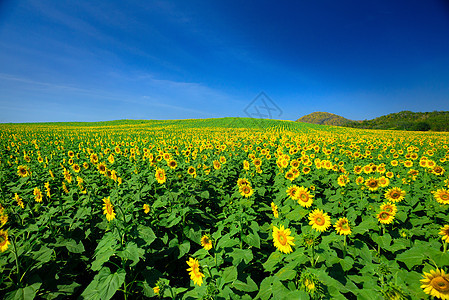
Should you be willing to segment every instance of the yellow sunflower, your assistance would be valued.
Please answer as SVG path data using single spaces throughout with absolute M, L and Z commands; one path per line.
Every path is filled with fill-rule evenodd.
M 8 238 L 8 234 L 7 230 L 0 230 L 0 252 L 3 252 L 7 250 L 8 246 L 10 243 Z
M 385 203 L 384 203 L 380 206 L 380 210 L 383 211 L 388 212 L 390 214 L 395 215 L 397 213 L 397 209 L 396 205 L 389 202 Z
M 212 247 L 212 242 L 211 238 L 207 235 L 203 235 L 203 237 L 201 239 L 201 246 L 206 250 L 210 250 Z
M 190 256 L 189 261 L 185 262 L 189 265 L 189 268 L 187 270 L 189 273 L 191 280 L 193 280 L 194 284 L 196 284 L 200 287 L 203 281 L 204 274 L 200 272 L 198 260 L 191 257 Z
M 148 214 L 150 210 L 150 206 L 148 204 L 144 204 L 143 207 L 144 213 L 147 214 Z
M 308 189 L 303 187 L 299 187 L 296 192 L 295 194 L 295 198 L 301 206 L 305 207 L 307 208 L 311 206 L 313 202 L 313 198 L 314 196 L 309 193 Z
M 381 212 L 377 214 L 377 218 L 380 223 L 384 224 L 388 224 L 392 223 L 395 217 L 394 214 L 385 211 L 381 211 Z
M 116 215 L 114 211 L 113 206 L 110 200 L 110 197 L 108 197 L 103 199 L 104 204 L 103 205 L 104 214 L 106 215 L 106 219 L 109 221 L 113 220 L 114 219 Z
M 387 187 L 389 185 L 390 181 L 389 179 L 383 176 L 379 178 L 378 181 L 380 187 Z
M 338 220 L 334 226 L 338 234 L 343 235 L 347 235 L 351 234 L 351 230 L 348 219 L 345 217 L 343 217 Z
M 239 178 L 237 181 L 237 183 L 239 187 L 245 185 L 250 185 L 250 182 L 245 178 Z
M 276 206 L 274 202 L 271 202 L 271 206 L 274 217 L 277 218 L 279 217 L 278 208 L 277 204 Z
M 289 187 L 286 192 L 289 197 L 294 200 L 298 200 L 297 195 L 297 193 L 299 189 L 299 187 L 295 185 L 293 185 Z
M 436 268 L 436 270 L 430 270 L 430 273 L 424 272 L 423 277 L 425 278 L 420 280 L 422 284 L 421 286 L 426 294 L 442 299 L 449 299 L 449 274 L 446 274 L 444 270 Z
M 449 243 L 449 225 L 446 225 L 440 228 L 440 230 L 439 235 L 442 235 L 442 240 L 446 242 L 447 243 Z
M 375 191 L 379 188 L 379 184 L 378 180 L 372 177 L 369 177 L 365 182 L 365 186 L 371 191 Z
M 195 178 L 197 176 L 196 169 L 192 166 L 191 165 L 188 169 L 188 174 Z
M 30 175 L 30 173 L 28 167 L 23 165 L 19 165 L 17 168 L 17 172 L 20 177 L 25 177 Z
M 386 199 L 393 202 L 393 203 L 402 201 L 404 198 L 406 194 L 407 193 L 403 190 L 397 187 L 394 187 L 387 190 L 384 195 Z
M 443 189 L 438 189 L 438 190 L 434 192 L 434 196 L 438 203 L 443 204 L 449 204 L 449 192 L 447 189 L 441 188 Z
M 293 251 L 291 247 L 291 246 L 295 246 L 294 242 L 294 237 L 290 236 L 292 234 L 291 233 L 290 229 L 286 228 L 285 229 L 283 225 L 281 225 L 278 229 L 275 225 L 273 228 L 273 241 L 274 245 L 280 252 L 285 253 L 287 254 L 292 252 Z
M 242 196 L 246 197 L 250 197 L 254 192 L 251 186 L 249 185 L 243 185 L 239 187 L 239 191 Z
M 158 168 L 155 173 L 155 176 L 158 183 L 162 184 L 166 182 L 166 178 L 165 171 L 164 169 Z
M 175 160 L 172 160 L 168 161 L 167 165 L 172 169 L 176 169 L 177 165 L 177 162 Z
M 243 163 L 243 169 L 245 170 L 249 170 L 250 164 L 247 160 L 244 160 Z
M 308 225 L 312 225 L 312 228 L 320 232 L 326 231 L 331 225 L 330 218 L 330 216 L 326 213 L 319 209 L 316 209 L 310 213 L 308 217 L 310 221 Z
M 23 209 L 24 208 L 24 204 L 22 200 L 18 194 L 16 192 L 14 198 L 16 200 L 18 205 Z
M 34 189 L 33 193 L 35 197 L 35 201 L 39 203 L 42 202 L 42 194 L 39 188 L 34 188 Z

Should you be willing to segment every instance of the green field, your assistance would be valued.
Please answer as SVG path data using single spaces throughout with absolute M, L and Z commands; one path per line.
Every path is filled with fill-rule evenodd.
M 449 300 L 449 254 L 446 249 L 449 239 L 449 133 L 364 130 L 273 120 L 223 118 L 196 120 L 125 120 L 90 123 L 54 123 L 0 124 L 0 294 L 5 299 L 60 299 L 73 298 L 96 299 L 140 299 L 145 297 L 188 299 L 423 299 L 435 296 Z

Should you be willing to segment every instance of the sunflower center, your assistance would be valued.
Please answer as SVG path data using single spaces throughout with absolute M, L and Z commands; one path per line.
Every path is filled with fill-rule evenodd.
M 320 217 L 322 216 L 317 216 L 319 217 L 316 217 L 315 221 L 317 225 L 321 226 L 324 225 L 325 221 L 324 223 L 324 218 Z
M 348 223 L 345 222 L 341 224 L 341 228 L 344 230 L 348 230 L 349 228 L 349 227 Z
M 2 246 L 6 243 L 6 239 L 5 236 L 1 235 L 0 238 L 0 246 Z
M 443 194 L 440 196 L 442 200 L 447 201 L 449 200 L 449 194 L 445 193 L 446 194 Z
M 375 181 L 370 181 L 369 184 L 370 187 L 376 187 L 377 186 L 377 182 Z
M 110 204 L 108 205 L 106 205 L 106 209 L 108 214 L 112 214 L 112 208 Z
M 381 212 L 380 215 L 380 219 L 385 220 L 387 220 L 389 217 L 389 213 L 387 212 Z
M 395 199 L 399 198 L 400 194 L 397 192 L 392 192 L 391 194 L 391 198 Z
M 299 197 L 303 202 L 307 202 L 308 200 L 308 196 L 306 194 L 302 193 Z
M 287 239 L 285 235 L 286 234 L 279 234 L 278 239 L 281 245 L 284 245 L 282 246 L 286 245 L 287 241 Z
M 449 281 L 445 278 L 441 276 L 439 276 L 434 278 L 433 278 L 431 282 L 431 285 L 440 292 L 449 292 Z

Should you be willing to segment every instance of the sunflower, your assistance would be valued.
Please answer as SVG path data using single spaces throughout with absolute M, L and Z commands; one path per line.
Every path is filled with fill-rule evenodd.
M 23 165 L 19 165 L 17 168 L 17 174 L 21 177 L 25 177 L 30 175 L 30 173 L 28 167 Z
M 299 187 L 295 193 L 295 200 L 297 200 L 300 205 L 307 208 L 311 206 L 313 202 L 313 198 L 314 196 L 309 193 L 308 189 L 301 186 L 302 187 Z
M 3 252 L 7 250 L 8 246 L 10 243 L 8 237 L 8 232 L 4 230 L 0 230 L 0 252 Z
M 389 185 L 390 181 L 389 179 L 383 176 L 379 178 L 378 181 L 380 187 L 387 187 Z
M 284 229 L 284 225 L 280 225 L 278 229 L 275 225 L 273 228 L 273 241 L 274 245 L 280 252 L 288 254 L 289 253 L 293 251 L 291 247 L 291 246 L 295 246 L 294 242 L 294 237 L 290 236 L 292 234 L 291 233 L 290 229 L 286 228 Z
M 340 175 L 337 180 L 338 185 L 342 187 L 346 186 L 346 185 L 349 181 L 349 179 L 347 175 Z
M 390 213 L 386 211 L 381 211 L 381 212 L 377 214 L 377 218 L 380 223 L 383 224 L 388 224 L 392 223 L 395 217 L 394 214 Z
M 397 187 L 394 187 L 386 191 L 384 195 L 386 199 L 393 202 L 393 203 L 402 201 L 403 200 L 406 193 L 405 191 Z
M 114 219 L 116 214 L 115 214 L 112 203 L 111 204 L 110 197 L 108 197 L 103 199 L 104 204 L 103 205 L 104 214 L 106 215 L 106 219 L 109 221 L 113 220 Z
M 105 174 L 107 170 L 106 164 L 105 164 L 101 162 L 101 164 L 100 162 L 97 166 L 98 171 L 102 174 Z
M 177 165 L 177 162 L 175 160 L 172 160 L 168 161 L 167 165 L 172 169 L 176 169 Z
M 255 158 L 253 161 L 254 166 L 259 167 L 261 166 L 262 162 L 260 158 Z
M 18 205 L 23 209 L 24 208 L 24 204 L 22 200 L 18 194 L 16 192 L 14 198 L 16 200 Z
M 285 178 L 291 181 L 292 181 L 295 179 L 295 175 L 294 174 L 291 170 L 289 171 L 285 174 Z
M 33 193 L 35 197 L 35 201 L 39 203 L 42 202 L 42 194 L 39 188 L 36 187 L 36 189 L 35 187 Z
M 155 176 L 158 183 L 162 184 L 166 182 L 166 178 L 165 171 L 164 169 L 158 168 L 155 173 Z
M 98 163 L 98 155 L 93 153 L 90 155 L 90 159 L 91 163 L 96 164 Z
M 330 217 L 328 214 L 319 209 L 316 209 L 310 213 L 308 217 L 310 221 L 308 225 L 312 225 L 312 228 L 316 230 L 321 232 L 325 231 L 331 226 Z
M 221 169 L 221 165 L 219 161 L 218 160 L 214 160 L 213 162 L 213 166 L 215 170 L 217 170 Z
M 206 250 L 210 250 L 212 247 L 212 242 L 211 238 L 207 235 L 203 235 L 203 237 L 201 239 L 201 246 Z
M 249 170 L 250 165 L 248 161 L 246 160 L 244 160 L 243 163 L 243 169 L 245 170 Z
M 143 207 L 144 213 L 147 214 L 148 214 L 150 210 L 150 206 L 148 204 L 144 204 Z
M 372 177 L 369 177 L 365 182 L 365 186 L 371 191 L 375 191 L 379 188 L 379 184 L 378 180 Z
M 449 243 L 449 225 L 446 225 L 440 228 L 439 236 L 440 235 L 442 235 L 442 240 L 447 243 Z
M 443 167 L 439 166 L 435 166 L 432 170 L 431 172 L 436 175 L 440 176 L 440 175 L 444 174 L 445 170 Z
M 385 203 L 380 206 L 380 210 L 388 213 L 393 215 L 393 216 L 397 213 L 397 209 L 396 205 L 389 202 L 388 202 L 386 203 Z
M 299 187 L 295 185 L 291 186 L 286 190 L 287 196 L 288 194 L 290 198 L 294 200 L 298 200 L 297 195 L 297 193 L 299 189 Z
M 199 267 L 200 267 L 199 264 L 198 260 L 191 257 L 190 256 L 189 261 L 185 262 L 189 265 L 190 269 L 189 267 L 187 270 L 189 273 L 191 280 L 193 280 L 194 284 L 196 284 L 200 287 L 203 281 L 204 274 L 200 272 Z
M 345 217 L 343 217 L 338 220 L 334 226 L 338 234 L 343 235 L 347 235 L 351 234 L 351 230 L 348 219 Z
M 274 202 L 271 202 L 271 206 L 274 217 L 277 218 L 279 217 L 278 208 L 277 204 L 276 206 Z
M 80 166 L 79 165 L 75 163 L 75 164 L 72 165 L 72 169 L 77 173 L 80 172 Z
M 245 185 L 250 185 L 250 182 L 245 178 L 239 178 L 237 181 L 237 183 L 239 187 Z
M 246 197 L 250 197 L 254 192 L 251 186 L 249 185 L 243 185 L 239 187 L 239 191 L 242 196 Z
M 437 202 L 441 204 L 449 204 L 449 192 L 447 189 L 441 188 L 443 189 L 439 189 L 433 193 L 435 198 L 436 198 Z
M 192 166 L 191 165 L 188 169 L 188 174 L 195 178 L 197 176 L 196 169 Z
M 424 272 L 423 277 L 425 278 L 420 280 L 422 284 L 421 286 L 426 294 L 442 299 L 449 299 L 449 274 L 446 274 L 444 270 L 436 268 L 436 270 L 430 270 L 430 273 Z

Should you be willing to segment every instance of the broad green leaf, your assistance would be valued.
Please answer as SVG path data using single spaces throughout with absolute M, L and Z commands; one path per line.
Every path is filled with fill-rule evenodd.
M 5 300 L 30 300 L 34 299 L 36 294 L 40 287 L 42 283 L 40 281 L 29 286 L 23 287 L 25 288 L 20 288 L 7 294 Z
M 156 238 L 156 236 L 154 232 L 151 227 L 146 226 L 142 225 L 139 225 L 137 228 L 138 233 L 140 238 L 144 240 L 145 241 L 147 246 L 149 246 Z
M 238 290 L 246 292 L 253 292 L 258 290 L 258 287 L 256 283 L 252 280 L 250 276 L 249 275 L 246 279 L 246 283 L 239 280 L 235 280 L 232 286 Z
M 229 267 L 228 267 L 223 270 L 221 278 L 222 278 L 224 284 L 227 283 L 235 281 L 237 278 L 237 269 L 235 266 L 231 266 Z

